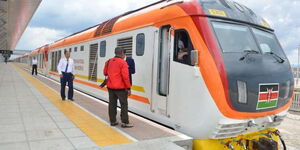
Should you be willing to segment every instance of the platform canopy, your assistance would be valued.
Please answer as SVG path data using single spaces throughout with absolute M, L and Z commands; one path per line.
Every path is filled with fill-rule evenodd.
M 32 17 L 42 0 L 0 0 L 0 50 L 9 50 L 13 51 L 15 48 L 20 38 Z

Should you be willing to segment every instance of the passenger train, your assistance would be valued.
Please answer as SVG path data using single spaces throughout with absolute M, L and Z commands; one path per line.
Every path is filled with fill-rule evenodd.
M 134 59 L 136 67 L 136 72 L 133 76 L 132 94 L 129 98 L 129 107 L 130 111 L 170 127 L 194 138 L 194 149 L 254 149 L 266 140 L 270 145 L 279 144 L 275 127 L 281 123 L 291 105 L 294 85 L 290 64 L 275 34 L 266 21 L 244 5 L 228 0 L 163 0 L 136 10 L 128 12 L 97 25 L 54 42 L 37 49 L 15 60 L 30 66 L 33 57 L 38 57 L 40 72 L 54 79 L 59 80 L 56 67 L 65 50 L 71 52 L 71 56 L 75 62 L 75 88 L 104 100 L 108 101 L 107 89 L 98 86 L 105 78 L 102 72 L 105 62 L 114 56 L 114 48 L 118 46 L 123 47 L 126 51 L 126 56 Z M 182 49 L 186 52 L 184 56 L 180 57 Z

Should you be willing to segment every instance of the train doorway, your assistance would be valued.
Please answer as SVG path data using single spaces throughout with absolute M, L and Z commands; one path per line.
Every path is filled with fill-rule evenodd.
M 156 67 L 154 70 L 155 73 L 157 69 L 157 74 L 154 78 L 153 83 L 153 88 L 152 99 L 154 107 L 151 108 L 156 111 L 160 114 L 166 116 L 168 116 L 168 111 L 167 107 L 168 107 L 169 86 L 170 67 L 171 53 L 172 48 L 171 48 L 173 44 L 171 44 L 173 40 L 171 34 L 170 35 L 171 30 L 171 26 L 167 25 L 168 26 L 162 26 L 159 31 L 156 37 L 156 43 L 158 48 L 155 52 L 155 56 L 157 63 Z

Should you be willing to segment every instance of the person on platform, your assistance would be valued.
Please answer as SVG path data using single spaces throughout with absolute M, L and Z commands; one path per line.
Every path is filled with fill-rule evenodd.
M 36 57 L 33 57 L 32 62 L 32 75 L 34 75 L 34 72 L 36 76 L 37 74 L 37 65 L 38 61 L 37 61 Z
M 73 96 L 74 91 L 73 90 L 73 80 L 75 79 L 74 72 L 74 61 L 71 57 L 70 59 L 71 52 L 67 51 L 64 51 L 65 58 L 61 58 L 57 67 L 58 72 L 60 76 L 61 88 L 61 96 L 62 100 L 65 100 L 66 96 L 65 95 L 65 87 L 67 82 L 68 84 L 69 89 L 68 94 L 68 100 L 73 101 L 74 101 Z
M 126 57 L 126 61 L 128 65 L 130 81 L 130 82 L 132 86 L 132 74 L 135 74 L 135 62 L 133 58 L 131 57 Z
M 130 91 L 131 86 L 129 76 L 129 71 L 128 66 L 125 60 L 124 61 L 125 55 L 125 51 L 124 49 L 120 47 L 116 47 L 115 50 L 115 57 L 108 60 L 105 64 L 105 66 L 103 70 L 103 74 L 108 77 L 107 78 L 107 85 L 109 96 L 109 114 L 110 122 L 111 126 L 115 126 L 119 124 L 118 123 L 116 119 L 117 111 L 117 102 L 118 98 L 121 105 L 121 120 L 122 122 L 121 127 L 125 128 L 129 128 L 133 127 L 133 125 L 129 123 L 128 110 L 128 97 L 131 93 L 131 89 Z

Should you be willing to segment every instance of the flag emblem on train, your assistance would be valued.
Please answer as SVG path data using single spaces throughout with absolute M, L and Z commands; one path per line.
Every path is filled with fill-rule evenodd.
M 279 84 L 261 84 L 260 83 L 259 88 L 258 100 L 256 108 L 257 110 L 262 109 L 266 109 L 276 107 L 278 102 L 279 94 Z

